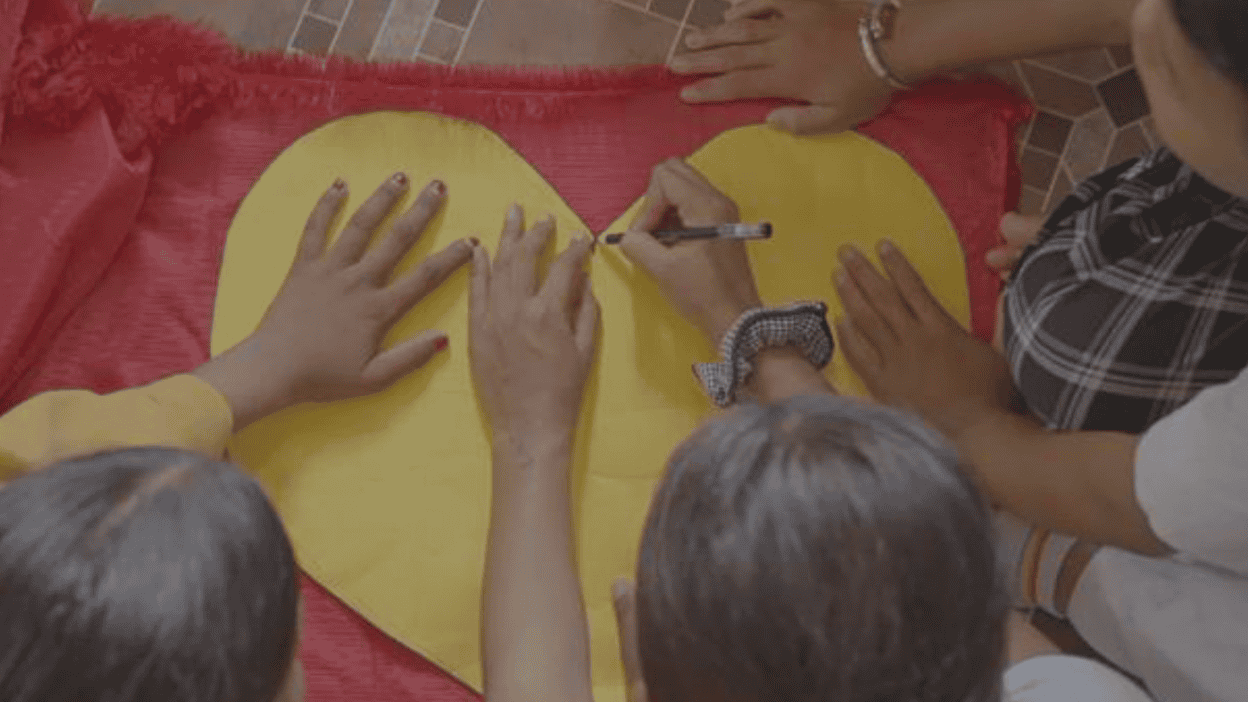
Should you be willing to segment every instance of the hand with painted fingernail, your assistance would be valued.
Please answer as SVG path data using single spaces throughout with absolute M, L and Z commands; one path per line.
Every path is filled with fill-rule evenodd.
M 850 364 L 876 399 L 915 412 L 955 439 L 968 427 L 992 415 L 1011 411 L 1014 390 L 1011 374 L 1004 358 L 989 345 L 970 335 L 937 301 L 912 265 L 896 247 L 886 242 L 878 250 L 887 276 L 882 275 L 859 251 L 847 245 L 840 252 L 842 267 L 836 274 L 836 287 L 847 317 L 837 321 L 837 342 Z
M 402 274 L 395 275 L 396 266 L 413 247 L 445 201 L 445 185 L 437 180 L 422 188 L 413 204 L 373 246 L 369 246 L 378 227 L 410 187 L 406 175 L 400 173 L 389 178 L 355 211 L 336 240 L 329 244 L 331 223 L 347 197 L 347 184 L 340 179 L 323 194 L 306 222 L 290 272 L 255 332 L 241 343 L 198 369 L 195 374 L 217 387 L 234 408 L 236 429 L 286 405 L 309 401 L 332 401 L 379 391 L 424 364 L 449 344 L 445 332 L 429 330 L 384 349 L 381 342 L 393 325 L 472 257 L 475 240 L 459 240 Z
M 585 267 L 593 244 L 588 236 L 577 237 L 556 257 L 543 281 L 539 273 L 539 261 L 555 234 L 555 221 L 548 216 L 525 230 L 523 210 L 516 204 L 509 209 L 493 263 L 482 246 L 474 250 L 470 291 L 470 354 L 472 374 L 495 440 L 495 448 L 513 442 L 548 441 L 561 446 L 570 445 L 578 420 L 583 394 L 597 346 L 598 304 L 593 294 Z
M 698 103 L 760 98 L 784 98 L 802 101 L 809 105 L 777 108 L 768 117 L 769 124 L 794 133 L 838 132 L 850 129 L 878 114 L 888 103 L 894 90 L 873 72 L 863 56 L 858 36 L 858 20 L 869 3 L 820 0 L 741 0 L 726 10 L 723 25 L 687 34 L 685 42 L 691 51 L 674 56 L 669 65 L 677 73 L 707 76 L 682 91 L 684 100 Z M 891 56 L 895 73 L 907 68 L 898 56 Z

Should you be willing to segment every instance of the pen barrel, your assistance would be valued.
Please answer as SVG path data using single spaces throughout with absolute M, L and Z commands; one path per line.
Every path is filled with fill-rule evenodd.
M 664 230 L 654 233 L 655 237 L 666 243 L 678 242 L 678 241 L 716 238 L 720 239 L 741 240 L 764 239 L 769 238 L 771 234 L 771 225 L 767 223 L 753 224 L 731 223 L 708 227 L 699 227 L 676 230 Z

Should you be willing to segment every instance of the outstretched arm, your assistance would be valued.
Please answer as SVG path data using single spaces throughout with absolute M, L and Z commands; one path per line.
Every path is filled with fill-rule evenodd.
M 1033 418 L 1011 412 L 1012 380 L 1004 358 L 990 346 L 972 337 L 940 306 L 911 265 L 896 248 L 883 243 L 879 254 L 889 277 L 884 277 L 858 252 L 848 247 L 841 252 L 844 268 L 836 283 L 847 317 L 837 324 L 838 338 L 848 360 L 877 399 L 915 412 L 949 436 L 969 463 L 980 486 L 995 503 L 1031 523 L 1101 544 L 1113 545 L 1151 556 L 1171 551 L 1153 532 L 1134 490 L 1136 436 L 1113 432 L 1049 432 Z
M 809 106 L 780 108 L 771 114 L 769 122 L 794 132 L 842 131 L 874 117 L 888 102 L 893 90 L 871 70 L 862 54 L 857 25 L 869 3 L 821 0 L 743 0 L 727 10 L 724 25 L 687 35 L 691 52 L 674 57 L 670 66 L 675 72 L 712 75 L 685 89 L 684 98 L 695 103 L 767 97 L 785 98 L 809 102 Z M 1130 19 L 1137 0 L 909 0 L 899 13 L 893 38 L 880 44 L 882 58 L 902 81 L 913 82 L 943 71 L 996 60 L 1057 52 L 1082 47 L 1127 44 L 1130 39 Z
M 394 322 L 470 258 L 470 242 L 458 241 L 391 282 L 388 274 L 414 244 L 443 201 L 443 184 L 430 183 L 376 246 L 367 247 L 377 227 L 408 187 L 406 177 L 388 180 L 362 205 L 333 246 L 327 246 L 331 221 L 347 195 L 346 183 L 329 188 L 311 212 L 291 272 L 257 330 L 240 344 L 186 374 L 105 395 L 79 389 L 49 391 L 30 399 L 0 417 L 0 480 L 14 479 L 29 470 L 78 454 L 136 445 L 165 445 L 220 456 L 231 433 L 273 412 L 302 400 L 330 400 L 375 391 L 426 362 L 446 342 L 444 333 L 430 331 L 388 349 L 381 349 L 381 340 Z
M 483 248 L 474 249 L 470 312 L 472 372 L 492 431 L 493 488 L 483 593 L 481 634 L 485 695 L 490 702 L 589 702 L 592 697 L 588 627 L 575 563 L 569 476 L 582 395 L 595 352 L 599 310 L 583 267 L 592 247 L 587 237 L 576 240 L 555 260 L 544 283 L 537 278 L 537 261 L 554 234 L 553 220 L 546 219 L 524 232 L 522 212 L 514 206 L 507 219 L 493 266 Z

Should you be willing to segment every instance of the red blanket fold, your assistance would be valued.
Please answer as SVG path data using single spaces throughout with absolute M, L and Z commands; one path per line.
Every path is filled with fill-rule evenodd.
M 618 70 L 532 71 L 377 65 L 241 54 L 215 34 L 167 18 L 137 21 L 83 16 L 73 0 L 0 0 L 0 314 L 0 412 L 43 390 L 74 386 L 107 392 L 191 368 L 206 359 L 216 280 L 226 232 L 237 205 L 268 164 L 297 137 L 338 116 L 382 109 L 425 110 L 473 120 L 497 132 L 532 163 L 592 228 L 599 231 L 643 191 L 652 165 L 667 157 L 687 155 L 724 129 L 758 121 L 775 103 L 757 102 L 704 107 L 683 106 L 676 94 L 685 81 L 660 67 Z M 903 155 L 930 184 L 959 233 L 967 257 L 974 332 L 989 336 L 999 280 L 982 263 L 984 252 L 997 241 L 998 218 L 1018 197 L 1012 154 L 1012 129 L 1031 109 L 1007 89 L 994 83 L 935 83 L 909 94 L 861 131 Z M 387 638 L 307 579 L 304 589 L 307 615 L 303 652 L 313 702 L 466 699 L 474 695 L 424 660 Z

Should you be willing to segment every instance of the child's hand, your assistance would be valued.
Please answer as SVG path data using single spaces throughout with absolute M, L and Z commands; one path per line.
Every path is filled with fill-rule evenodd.
M 331 401 L 379 391 L 429 360 L 448 343 L 443 332 L 430 330 L 385 350 L 380 342 L 393 324 L 472 256 L 473 242 L 459 240 L 393 281 L 390 277 L 396 265 L 413 246 L 444 201 L 445 186 L 438 180 L 428 185 L 376 246 L 368 247 L 375 231 L 408 187 L 406 175 L 398 174 L 387 181 L 355 212 L 334 244 L 327 248 L 330 225 L 348 191 L 340 180 L 324 194 L 309 216 L 289 275 L 253 335 L 194 372 L 220 390 L 234 409 L 236 430 L 263 416 L 291 404 L 307 401 Z
M 493 431 L 496 448 L 511 441 L 553 439 L 559 442 L 570 442 L 575 431 L 584 389 L 595 352 L 599 308 L 583 266 L 593 247 L 588 237 L 577 238 L 555 259 L 544 282 L 539 279 L 538 261 L 553 236 L 555 227 L 552 217 L 542 220 L 525 233 L 523 211 L 515 204 L 508 213 L 492 269 L 488 253 L 481 246 L 474 249 L 470 307 L 470 355 L 472 372 Z
M 861 52 L 857 25 L 867 3 L 820 0 L 745 0 L 726 10 L 724 25 L 688 35 L 685 43 L 695 51 L 672 58 L 671 70 L 686 74 L 718 74 L 687 87 L 681 97 L 691 102 L 714 102 L 767 97 L 803 100 L 812 104 L 808 107 L 783 107 L 772 112 L 767 122 L 794 133 L 833 132 L 851 129 L 878 114 L 887 104 L 894 90 L 871 70 Z M 894 72 L 904 68 L 893 64 Z
M 713 345 L 717 345 L 730 327 L 745 312 L 761 304 L 743 241 L 701 240 L 682 242 L 667 246 L 649 234 L 674 216 L 673 226 L 709 226 L 739 221 L 736 204 L 684 161 L 672 159 L 655 168 L 642 214 L 621 241 L 622 252 L 654 278 L 670 302 L 691 322 L 701 329 Z

